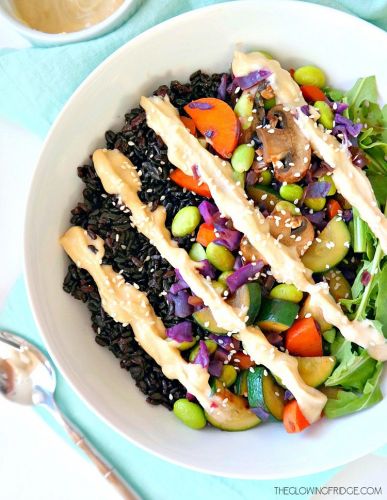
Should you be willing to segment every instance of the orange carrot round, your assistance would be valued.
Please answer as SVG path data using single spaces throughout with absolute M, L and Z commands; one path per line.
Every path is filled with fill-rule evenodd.
M 207 184 L 205 183 L 199 183 L 199 181 L 192 176 L 190 176 L 178 169 L 175 170 L 170 173 L 170 179 L 178 185 L 188 190 L 205 197 L 211 198 L 211 193 Z
M 293 325 L 287 330 L 285 340 L 285 346 L 291 355 L 309 357 L 318 356 L 322 356 L 323 352 L 322 345 L 322 338 L 315 321 L 312 317 L 305 318 L 295 321 Z
M 196 137 L 197 135 L 196 127 L 193 120 L 191 118 L 184 116 L 180 116 L 180 119 L 188 130 L 189 130 L 192 135 Z
M 327 204 L 327 211 L 329 219 L 331 219 L 335 217 L 338 213 L 340 211 L 342 211 L 342 208 L 340 204 L 337 200 L 331 199 L 330 199 Z
M 196 240 L 196 241 L 205 247 L 207 247 L 210 243 L 216 239 L 216 238 L 213 225 L 206 223 L 204 223 L 200 225 L 197 235 Z
M 317 87 L 313 85 L 302 85 L 301 87 L 301 91 L 304 97 L 308 102 L 325 101 L 326 97 L 324 93 Z
M 184 107 L 185 112 L 192 118 L 197 128 L 206 138 L 218 154 L 225 158 L 230 158 L 238 142 L 240 127 L 240 123 L 232 108 L 228 104 L 221 100 L 216 98 L 203 98 L 191 102 Z
M 283 422 L 285 429 L 288 433 L 295 433 L 300 432 L 311 425 L 307 420 L 302 413 L 300 408 L 296 400 L 292 400 L 292 401 L 286 404 L 284 409 L 283 418 Z

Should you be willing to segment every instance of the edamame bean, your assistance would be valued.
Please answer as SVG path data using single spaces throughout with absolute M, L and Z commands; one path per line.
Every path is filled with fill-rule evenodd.
M 294 204 L 287 201 L 280 201 L 275 205 L 274 210 L 274 211 L 279 212 L 284 211 L 288 212 L 292 215 L 296 215 L 300 214 L 300 209 L 294 205 Z
M 326 175 L 325 175 L 319 178 L 320 183 L 321 182 L 327 182 L 331 185 L 330 189 L 327 194 L 327 196 L 334 196 L 332 195 L 336 194 L 337 190 L 334 182 L 332 176 Z
M 213 287 L 220 296 L 222 296 L 225 291 L 227 290 L 227 286 L 224 282 L 216 281 L 212 281 L 211 283 Z
M 178 211 L 173 220 L 171 229 L 173 236 L 178 237 L 183 237 L 193 232 L 200 222 L 201 216 L 198 208 L 194 206 L 187 206 Z
M 208 351 L 210 355 L 214 353 L 216 351 L 217 347 L 217 343 L 214 341 L 210 339 L 204 341 L 207 347 Z M 194 362 L 199 350 L 200 345 L 198 345 L 193 349 L 192 349 L 189 355 L 189 360 L 191 363 Z
M 308 66 L 303 66 L 297 69 L 294 74 L 294 78 L 296 82 L 300 85 L 312 85 L 316 86 L 320 88 L 324 87 L 326 81 L 324 72 L 320 68 L 310 65 L 306 65 Z
M 300 186 L 296 184 L 287 184 L 281 186 L 279 192 L 280 196 L 285 200 L 292 202 L 296 201 L 297 200 L 301 200 L 301 199 L 303 195 L 303 188 Z
M 258 183 L 262 185 L 270 185 L 272 181 L 272 175 L 270 171 L 271 170 L 265 170 L 259 173 L 260 177 L 259 175 Z
M 199 262 L 206 259 L 206 253 L 204 248 L 200 243 L 196 242 L 192 246 L 189 252 L 189 254 L 190 258 L 194 261 Z
M 226 281 L 229 276 L 233 274 L 233 271 L 223 271 L 218 278 L 218 281 L 223 283 L 226 284 L 228 283 Z
M 234 108 L 234 112 L 238 117 L 242 118 L 241 123 L 242 129 L 246 130 L 251 126 L 251 122 L 247 120 L 252 114 L 254 103 L 254 97 L 248 92 L 243 92 L 241 96 L 238 100 Z
M 211 241 L 207 247 L 206 251 L 206 255 L 209 262 L 217 269 L 221 271 L 228 271 L 232 270 L 235 262 L 235 258 L 231 252 L 226 248 Z
M 319 197 L 321 198 L 305 198 L 304 202 L 306 206 L 310 208 L 315 211 L 319 211 L 323 209 L 325 206 L 326 202 L 326 198 L 325 198 Z
M 273 57 L 269 52 L 262 50 L 258 50 L 258 52 L 259 52 L 265 57 L 268 59 L 271 59 L 269 60 L 273 59 Z
M 318 120 L 325 128 L 329 129 L 333 129 L 333 121 L 334 117 L 333 112 L 331 108 L 326 102 L 322 101 L 315 101 L 314 106 L 318 111 L 320 115 L 320 117 Z
M 279 284 L 272 289 L 270 293 L 270 298 L 283 300 L 291 302 L 298 303 L 303 299 L 303 293 L 299 290 L 292 284 Z
M 274 96 L 273 98 L 269 99 L 265 99 L 264 102 L 264 108 L 265 110 L 269 110 L 276 105 L 276 100 Z
M 245 172 L 237 172 L 236 170 L 232 170 L 232 176 L 235 182 L 240 184 L 238 185 L 241 186 L 244 190 L 245 184 Z
M 237 377 L 237 372 L 233 365 L 224 365 L 222 369 L 222 372 L 219 378 L 225 385 L 227 387 L 229 387 L 234 384 L 235 381 Z
M 231 163 L 234 170 L 238 172 L 244 172 L 249 170 L 254 160 L 255 153 L 254 148 L 246 144 L 242 144 L 235 149 L 231 158 Z
M 179 399 L 174 403 L 173 410 L 174 414 L 186 425 L 192 429 L 199 430 L 205 427 L 207 423 L 203 410 L 200 405 L 192 402 L 187 399 Z

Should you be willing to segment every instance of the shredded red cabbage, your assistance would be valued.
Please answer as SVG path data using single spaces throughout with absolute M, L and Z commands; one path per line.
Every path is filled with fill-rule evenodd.
M 336 113 L 341 114 L 349 107 L 348 104 L 340 102 L 333 102 L 329 100 L 327 100 L 327 101 L 330 106 Z
M 351 209 L 344 209 L 342 212 L 342 219 L 346 222 L 350 222 L 353 218 L 353 213 Z
M 223 364 L 227 360 L 229 354 L 227 350 L 221 347 L 218 347 L 213 356 L 214 359 L 221 360 Z
M 309 106 L 310 105 L 306 104 L 300 107 L 301 110 L 306 116 L 310 116 Z
M 193 313 L 194 309 L 188 302 L 189 295 L 187 290 L 180 290 L 177 294 L 167 293 L 167 301 L 172 304 L 173 304 L 175 316 L 181 318 L 185 318 L 189 316 Z
M 188 321 L 184 321 L 166 329 L 166 333 L 167 337 L 180 343 L 186 342 L 190 342 L 193 340 L 192 329 L 192 323 Z
M 359 135 L 362 129 L 363 125 L 359 123 L 354 124 L 350 119 L 343 116 L 336 112 L 335 117 L 335 125 L 343 125 L 349 136 L 356 137 Z
M 243 266 L 242 257 L 239 255 L 236 256 L 233 268 L 234 272 L 235 271 L 239 269 Z
M 204 368 L 208 368 L 210 360 L 209 356 L 209 352 L 207 346 L 203 340 L 199 340 L 199 349 L 197 354 L 194 360 L 194 364 L 199 364 Z
M 270 414 L 260 407 L 250 407 L 250 410 L 259 418 L 263 421 L 269 420 Z
M 206 259 L 202 260 L 203 261 L 198 262 L 197 268 L 201 274 L 205 277 L 210 277 L 208 278 L 215 279 L 216 277 L 216 270 L 212 264 Z
M 210 104 L 205 102 L 201 102 L 193 101 L 188 104 L 188 106 L 190 109 L 209 110 L 213 108 L 213 105 Z
M 363 286 L 367 286 L 369 283 L 371 279 L 371 275 L 368 271 L 364 270 L 361 276 L 361 282 Z
M 248 282 L 250 278 L 254 278 L 262 269 L 265 266 L 262 260 L 255 261 L 257 262 L 247 264 L 234 272 L 233 274 L 226 278 L 226 282 L 228 286 L 231 293 L 234 293 L 239 287 Z
M 188 392 L 186 394 L 186 399 L 187 399 L 191 402 L 197 402 L 197 401 L 196 397 L 192 394 Z
M 307 185 L 304 195 L 305 200 L 306 199 L 315 198 L 322 198 L 326 196 L 329 191 L 332 185 L 328 182 L 322 181 L 320 182 L 313 182 Z
M 234 78 L 237 84 L 242 90 L 249 89 L 258 83 L 268 78 L 272 73 L 268 70 L 263 69 L 261 70 L 253 71 L 247 75 Z
M 284 395 L 284 399 L 285 401 L 289 401 L 293 399 L 294 399 L 294 395 L 287 389 L 286 388 Z
M 265 335 L 267 339 L 270 344 L 275 346 L 278 347 L 283 345 L 283 338 L 279 333 L 275 332 L 269 332 L 265 334 Z
M 228 78 L 228 74 L 224 73 L 221 77 L 220 83 L 218 87 L 217 98 L 224 100 L 226 99 L 226 95 Z
M 247 173 L 245 181 L 247 186 L 253 185 L 257 182 L 259 178 L 259 174 L 253 170 L 251 168 Z
M 237 352 L 240 348 L 240 341 L 236 338 L 225 335 L 220 335 L 210 334 L 209 337 L 210 339 L 215 341 L 218 345 L 227 351 L 236 350 Z
M 172 284 L 169 291 L 173 294 L 177 294 L 179 291 L 190 288 L 189 287 L 188 284 L 183 280 L 178 280 L 177 282 Z
M 215 204 L 205 200 L 200 203 L 198 207 L 200 213 L 205 222 L 206 223 L 211 224 L 213 223 L 214 215 L 219 213 L 219 211 Z
M 223 366 L 223 362 L 221 360 L 217 359 L 211 359 L 209 363 L 208 370 L 209 374 L 215 377 L 220 377 L 222 373 Z
M 220 235 L 213 242 L 219 245 L 226 247 L 228 250 L 233 251 L 237 250 L 239 248 L 241 239 L 242 239 L 242 235 L 239 231 L 226 228 L 220 228 L 215 231 Z
M 210 130 L 205 131 L 204 136 L 209 139 L 211 139 L 214 135 L 215 134 L 214 130 L 208 129 Z

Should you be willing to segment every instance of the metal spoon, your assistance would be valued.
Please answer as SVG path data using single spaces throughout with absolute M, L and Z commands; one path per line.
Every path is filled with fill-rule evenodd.
M 46 407 L 54 416 L 59 423 L 64 427 L 75 444 L 84 451 L 107 481 L 111 484 L 122 497 L 127 500 L 140 500 L 138 496 L 86 440 L 79 431 L 64 416 L 55 402 L 54 395 L 56 384 L 56 377 L 54 369 L 51 363 L 41 351 L 29 342 L 11 333 L 0 331 L 0 392 L 10 401 L 26 405 L 40 405 Z

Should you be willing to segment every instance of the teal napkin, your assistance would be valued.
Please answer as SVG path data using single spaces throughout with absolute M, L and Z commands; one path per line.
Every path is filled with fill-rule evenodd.
M 193 9 L 221 2 L 217 0 L 140 0 L 140 6 L 132 17 L 116 31 L 98 39 L 80 43 L 50 48 L 40 48 L 36 47 L 19 50 L 0 49 L 0 114 L 19 123 L 43 137 L 47 132 L 51 124 L 69 97 L 90 72 L 103 60 L 115 50 L 130 39 L 149 28 L 169 18 Z M 337 8 L 355 14 L 368 20 L 387 30 L 387 0 L 306 0 Z M 330 29 L 327 25 L 327 37 Z
M 0 115 L 17 122 L 43 137 L 68 98 L 89 73 L 103 60 L 125 42 L 154 25 L 174 16 L 193 9 L 220 2 L 218 0 L 143 0 L 138 10 L 127 22 L 114 32 L 96 40 L 52 48 L 42 48 L 34 47 L 20 50 L 0 49 Z M 320 486 L 326 483 L 338 469 L 291 480 L 261 481 L 242 481 L 209 476 L 177 467 L 151 455 L 129 443 L 102 422 L 86 407 L 59 374 L 57 398 L 62 408 L 80 427 L 86 431 L 88 436 L 144 498 L 163 500 L 179 500 L 183 497 L 188 500 L 221 498 L 225 500 L 261 498 L 268 500 L 282 498 L 276 493 L 275 488 L 287 486 Z M 0 313 L 0 327 L 21 334 L 43 348 L 43 344 L 30 312 L 23 280 L 19 279 Z M 309 0 L 356 14 L 387 30 L 387 0 L 320 0 Z M 57 432 L 62 432 L 51 418 L 40 412 Z M 311 493 L 306 493 L 303 498 L 309 497 Z M 381 453 L 386 455 L 386 447 Z M 152 471 L 151 480 L 148 471 Z

